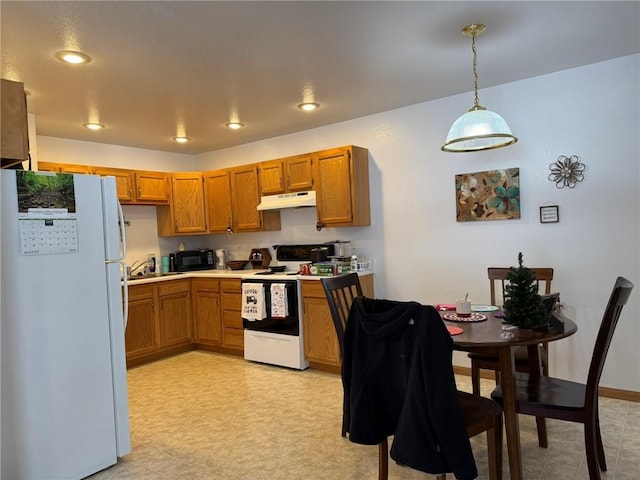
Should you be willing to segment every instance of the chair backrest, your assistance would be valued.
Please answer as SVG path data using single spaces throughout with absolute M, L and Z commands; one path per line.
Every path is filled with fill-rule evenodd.
M 363 294 L 357 273 L 350 273 L 350 274 L 333 277 L 323 277 L 321 280 L 327 299 L 340 347 L 340 354 L 343 355 L 344 347 L 344 332 L 351 305 L 357 296 L 362 296 Z
M 587 379 L 585 405 L 593 411 L 597 405 L 598 386 L 610 344 L 623 307 L 626 303 L 634 286 L 632 282 L 622 277 L 618 277 L 616 281 L 607 305 L 596 340 Z
M 497 305 L 496 288 L 498 281 L 501 285 L 502 301 L 504 302 L 505 285 L 508 284 L 507 276 L 510 270 L 510 267 L 489 267 L 487 271 L 490 282 L 490 289 L 491 305 Z M 551 294 L 551 283 L 554 271 L 553 268 L 543 267 L 545 268 L 530 268 L 533 272 L 539 289 L 542 282 L 544 290 L 540 293 Z

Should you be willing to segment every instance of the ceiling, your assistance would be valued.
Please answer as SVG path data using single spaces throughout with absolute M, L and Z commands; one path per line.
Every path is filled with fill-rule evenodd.
M 207 152 L 334 123 L 473 90 L 471 41 L 459 33 L 469 23 L 485 23 L 488 31 L 477 39 L 479 89 L 640 52 L 640 1 L 537 2 L 517 1 L 426 1 L 422 2 L 334 1 L 259 2 L 175 1 L 0 1 L 1 77 L 23 82 L 28 92 L 28 110 L 35 115 L 37 134 L 189 154 Z M 54 52 L 65 49 L 80 50 L 93 57 L 87 65 L 65 65 L 54 57 Z M 322 108 L 308 114 L 295 107 L 304 100 L 319 102 Z M 90 120 L 106 124 L 106 128 L 95 133 L 81 126 Z M 232 119 L 245 123 L 244 129 L 233 131 L 223 126 Z M 182 134 L 194 139 L 186 144 L 176 144 L 171 138 Z M 449 124 L 464 112 L 451 112 L 451 117 L 442 121 Z

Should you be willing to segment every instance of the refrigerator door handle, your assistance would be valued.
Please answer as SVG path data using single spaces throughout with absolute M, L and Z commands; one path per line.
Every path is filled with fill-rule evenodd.
M 125 332 L 128 321 L 128 283 L 126 259 L 126 241 L 125 220 L 122 207 L 119 201 L 117 202 L 118 218 L 118 223 L 120 230 L 120 255 L 119 262 L 122 274 L 123 282 L 123 321 Z

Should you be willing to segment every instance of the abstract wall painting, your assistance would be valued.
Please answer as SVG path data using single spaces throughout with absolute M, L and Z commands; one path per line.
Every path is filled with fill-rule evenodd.
M 520 211 L 519 167 L 506 169 L 460 174 L 455 175 L 456 203 L 456 218 L 458 222 L 520 219 Z

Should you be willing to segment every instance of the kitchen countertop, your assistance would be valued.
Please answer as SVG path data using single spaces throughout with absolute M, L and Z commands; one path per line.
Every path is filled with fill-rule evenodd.
M 189 278 L 241 278 L 263 271 L 267 269 L 220 270 L 214 270 L 208 270 L 188 272 L 172 272 L 165 274 L 156 274 L 152 276 L 140 276 L 139 278 L 127 280 L 129 285 L 134 285 Z M 326 277 L 319 276 L 299 275 L 291 275 L 291 279 L 310 280 L 319 280 Z M 363 276 L 375 273 L 370 270 L 364 270 L 357 273 Z M 270 278 L 265 275 L 264 279 Z

